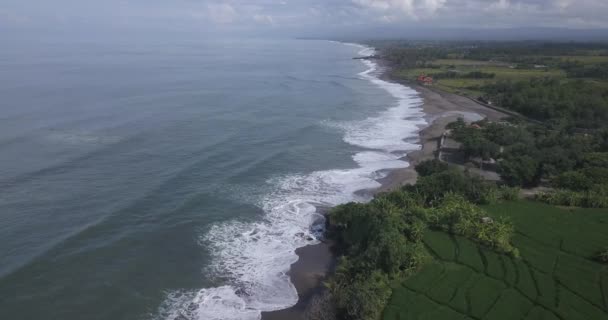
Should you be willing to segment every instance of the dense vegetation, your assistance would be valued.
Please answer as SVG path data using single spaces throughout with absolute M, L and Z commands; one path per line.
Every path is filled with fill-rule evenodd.
M 479 158 L 484 160 L 493 159 L 498 160 L 498 170 L 504 182 L 512 186 L 525 187 L 535 187 L 545 183 L 558 190 L 552 192 L 539 194 L 538 199 L 552 204 L 597 208 L 608 208 L 608 153 L 605 148 L 605 139 L 602 135 L 595 136 L 566 129 L 558 130 L 552 129 L 545 125 L 539 125 L 522 122 L 489 122 L 484 120 L 468 126 L 462 120 L 448 125 L 452 132 L 451 137 L 462 144 L 460 148 L 466 159 Z
M 460 143 L 460 152 L 466 162 L 494 164 L 501 178 L 499 185 L 438 160 L 423 162 L 416 167 L 419 177 L 417 183 L 393 192 L 379 195 L 368 204 L 351 203 L 334 208 L 328 216 L 328 234 L 335 242 L 340 259 L 334 276 L 327 283 L 329 289 L 313 303 L 318 307 L 312 319 L 348 319 L 367 320 L 388 319 L 608 319 L 608 234 L 608 212 L 604 209 L 577 209 L 573 207 L 608 208 L 608 45 L 576 43 L 475 43 L 392 42 L 373 44 L 381 48 L 382 56 L 393 65 L 393 77 L 414 80 L 420 74 L 432 75 L 438 88 L 467 96 L 512 112 L 513 117 L 502 122 L 480 121 L 470 125 L 461 120 L 449 125 L 450 137 Z M 519 201 L 520 189 L 539 187 L 549 191 L 536 193 L 535 201 Z M 572 207 L 567 210 L 553 205 Z
M 316 304 L 324 306 L 325 312 L 316 311 L 311 319 L 359 319 L 363 320 L 390 319 L 522 319 L 532 314 L 531 319 L 608 319 L 608 269 L 601 268 L 607 256 L 604 245 L 608 243 L 608 212 L 591 209 L 565 210 L 535 202 L 517 200 L 518 190 L 500 186 L 433 159 L 417 166 L 420 177 L 417 183 L 394 192 L 379 195 L 368 204 L 350 203 L 337 207 L 330 212 L 328 222 L 328 236 L 333 239 L 340 259 L 334 276 L 327 282 L 328 292 Z
M 540 121 L 549 121 L 571 125 L 577 127 L 590 129 L 595 128 L 601 128 L 608 120 L 608 89 L 599 88 L 596 84 L 583 81 L 573 81 L 563 82 L 559 79 L 543 78 L 537 78 L 523 81 L 503 81 L 481 87 L 489 99 L 500 105 Z
M 336 207 L 329 215 L 329 236 L 335 240 L 335 246 L 341 257 L 335 274 L 328 284 L 339 318 L 368 320 L 379 319 L 392 293 L 392 284 L 406 278 L 417 271 L 432 258 L 424 243 L 424 235 L 431 230 L 468 239 L 489 250 L 515 257 L 519 255 L 518 250 L 510 243 L 514 230 L 511 223 L 501 218 L 491 219 L 477 204 L 495 203 L 504 198 L 512 199 L 518 192 L 507 188 L 500 188 L 495 185 L 435 161 L 429 161 L 417 166 L 421 176 L 417 185 L 405 187 L 401 190 L 380 195 L 368 204 L 352 203 Z
M 468 72 L 466 73 L 462 73 L 451 71 L 447 71 L 449 72 L 436 73 L 432 74 L 435 79 L 453 79 L 457 78 L 474 79 L 491 79 L 495 78 L 496 75 L 493 73 L 487 73 L 479 71 Z
M 382 50 L 382 57 L 393 65 L 393 77 L 414 80 L 420 74 L 432 75 L 436 81 L 435 85 L 441 89 L 492 102 L 501 107 L 515 111 L 535 120 L 588 129 L 606 127 L 605 123 L 608 118 L 608 44 L 584 43 L 549 43 L 527 42 L 493 43 L 489 42 L 403 42 L 399 43 L 376 43 Z

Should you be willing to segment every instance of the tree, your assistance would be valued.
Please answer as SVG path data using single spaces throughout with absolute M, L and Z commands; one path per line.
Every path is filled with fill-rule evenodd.
M 580 171 L 569 171 L 561 174 L 553 180 L 553 185 L 558 188 L 570 189 L 578 191 L 590 189 L 593 185 L 593 181 Z
M 500 162 L 500 175 L 510 186 L 533 186 L 538 184 L 539 177 L 538 173 L 539 169 L 539 161 L 527 155 L 523 155 L 518 157 L 511 157 L 504 159 Z
M 445 171 L 448 169 L 448 165 L 445 163 L 439 160 L 435 159 L 431 160 L 423 161 L 415 167 L 416 172 L 421 176 L 429 176 L 433 174 Z
M 343 314 L 347 319 L 360 320 L 377 320 L 379 319 L 392 291 L 390 287 L 388 277 L 380 271 L 374 271 L 367 275 L 360 275 L 347 284 L 332 286 L 332 294 L 336 301 L 339 312 Z

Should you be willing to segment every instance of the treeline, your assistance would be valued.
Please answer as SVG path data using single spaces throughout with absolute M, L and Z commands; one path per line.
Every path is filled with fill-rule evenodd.
M 559 64 L 560 68 L 566 71 L 568 78 L 592 78 L 606 80 L 608 79 L 608 63 L 602 63 L 587 65 L 577 61 L 567 61 Z
M 504 182 L 512 186 L 523 187 L 535 187 L 544 182 L 559 191 L 539 195 L 538 199 L 553 204 L 586 207 L 608 207 L 608 131 L 604 128 L 599 130 L 582 133 L 574 129 L 554 128 L 544 125 L 534 125 L 521 122 L 503 122 L 499 123 L 484 121 L 469 125 L 460 120 L 449 125 L 452 130 L 452 137 L 461 143 L 461 150 L 466 158 L 496 159 L 498 163 L 498 170 Z
M 514 63 L 534 65 L 535 64 L 546 64 L 552 61 L 557 63 L 558 59 L 553 60 L 553 57 L 564 56 L 574 56 L 587 55 L 591 52 L 602 54 L 608 52 L 608 44 L 602 43 L 575 43 L 571 42 L 563 43 L 531 42 L 528 41 L 524 42 L 502 42 L 498 43 L 494 42 L 480 42 L 470 49 L 463 51 L 463 58 L 467 59 L 488 61 L 493 60 Z
M 538 65 L 545 65 L 559 68 L 564 62 L 562 57 L 575 56 L 608 56 L 608 43 L 554 43 L 526 41 L 512 42 L 488 42 L 478 41 L 472 42 L 468 41 L 456 42 L 416 41 L 375 41 L 370 44 L 382 50 L 384 59 L 393 62 L 396 66 L 411 67 L 430 65 L 433 60 L 450 58 L 489 61 L 498 61 L 531 67 Z
M 578 81 L 565 81 L 557 79 L 531 79 L 526 81 L 501 81 L 483 86 L 482 90 L 487 94 L 488 98 L 504 108 L 510 109 L 540 121 L 559 122 L 582 128 L 598 128 L 606 126 L 608 119 L 608 88 L 590 82 Z
M 383 50 L 382 58 L 391 63 L 393 67 L 400 68 L 433 67 L 433 62 L 434 60 L 446 58 L 450 51 L 448 48 L 438 47 L 390 47 Z
M 337 319 L 378 320 L 392 293 L 391 284 L 402 280 L 422 267 L 431 258 L 422 241 L 426 230 L 431 229 L 465 237 L 502 253 L 518 256 L 518 250 L 511 245 L 511 238 L 514 232 L 512 224 L 504 220 L 493 221 L 477 204 L 490 203 L 506 199 L 511 200 L 517 197 L 518 190 L 500 187 L 437 161 L 423 162 L 417 168 L 421 176 L 416 184 L 391 193 L 381 194 L 368 204 L 351 203 L 336 207 L 330 213 L 328 219 L 328 236 L 335 241 L 335 247 L 340 257 L 335 274 L 327 283 L 328 292 L 324 297 L 326 303 L 318 302 L 314 305 L 327 309 L 314 311 L 319 319 Z
M 451 71 L 446 72 L 436 73 L 432 75 L 436 79 L 453 79 L 457 78 L 472 79 L 493 79 L 496 75 L 493 73 L 487 73 L 479 71 L 468 72 L 466 73 Z

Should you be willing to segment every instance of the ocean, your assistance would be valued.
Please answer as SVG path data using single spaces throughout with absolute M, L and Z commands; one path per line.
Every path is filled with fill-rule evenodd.
M 15 41 L 0 51 L 0 297 L 0 319 L 124 320 L 141 319 L 259 319 L 261 312 L 286 308 L 296 303 L 298 296 L 287 274 L 290 265 L 298 259 L 294 249 L 319 242 L 324 221 L 319 209 L 351 201 L 369 201 L 368 195 L 356 191 L 375 188 L 390 170 L 409 166 L 401 158 L 409 151 L 419 149 L 418 132 L 426 123 L 418 94 L 410 88 L 380 80 L 380 67 L 373 61 L 351 59 L 374 53 L 370 47 L 326 41 L 301 40 L 225 39 L 163 43 L 145 42 L 41 42 Z

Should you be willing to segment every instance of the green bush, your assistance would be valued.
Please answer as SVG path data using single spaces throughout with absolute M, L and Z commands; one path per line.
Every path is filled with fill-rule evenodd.
M 504 159 L 500 163 L 500 175 L 510 186 L 528 186 L 537 185 L 539 178 L 539 161 L 536 159 L 526 155 L 514 156 Z
M 330 290 L 336 302 L 339 314 L 343 315 L 343 318 L 357 320 L 375 320 L 379 319 L 391 295 L 392 291 L 389 284 L 389 278 L 382 272 L 377 270 L 368 275 L 360 275 L 353 279 L 349 279 L 339 282 L 334 281 L 330 283 Z
M 578 191 L 582 190 L 586 190 L 590 189 L 593 185 L 593 181 L 580 171 L 571 171 L 560 174 L 553 181 L 553 185 L 558 188 L 569 189 Z
M 581 206 L 587 208 L 608 208 L 608 187 L 604 186 L 599 186 L 585 193 Z
M 582 166 L 585 167 L 591 167 L 608 168 L 608 152 L 591 152 L 593 153 L 588 153 L 583 156 L 582 161 Z
M 588 167 L 581 169 L 580 172 L 594 185 L 608 185 L 608 167 Z
M 483 210 L 469 202 L 461 195 L 453 194 L 446 196 L 441 204 L 432 210 L 429 216 L 429 224 L 433 227 L 438 228 L 453 234 L 460 235 L 478 242 L 502 252 L 509 253 L 514 249 L 511 243 L 511 238 L 514 231 L 512 224 L 505 221 L 495 221 L 487 218 L 486 214 Z
M 501 199 L 501 195 L 500 191 L 497 187 L 493 186 L 490 186 L 481 193 L 479 203 L 482 204 L 493 204 L 498 203 Z
M 380 316 L 392 291 L 388 282 L 406 278 L 428 262 L 430 258 L 423 240 L 429 228 L 463 236 L 498 251 L 518 256 L 511 243 L 513 229 L 510 223 L 490 219 L 475 203 L 494 203 L 500 199 L 513 197 L 516 189 L 497 187 L 495 183 L 485 181 L 480 178 L 446 166 L 438 162 L 423 163 L 419 169 L 423 174 L 416 185 L 405 187 L 401 190 L 378 195 L 368 204 L 350 203 L 338 206 L 330 211 L 328 217 L 328 236 L 334 239 L 336 251 L 341 257 L 335 273 L 327 284 L 337 307 L 336 313 L 338 318 L 375 320 Z
M 549 204 L 565 206 L 591 208 L 608 208 L 608 189 L 604 186 L 600 186 L 587 191 L 580 191 L 580 192 L 568 190 L 560 189 L 549 192 L 547 192 L 536 195 L 535 199 Z
M 433 159 L 435 160 L 430 160 L 424 161 L 419 164 L 415 167 L 416 172 L 421 176 L 429 176 L 433 174 L 442 172 L 448 170 L 448 164 L 445 163 L 439 160 Z
M 465 173 L 457 169 L 450 168 L 448 170 L 419 178 L 416 186 L 408 186 L 404 188 L 405 191 L 413 193 L 422 198 L 427 205 L 431 205 L 441 200 L 447 193 L 459 193 L 465 196 L 468 200 L 478 204 L 485 204 L 492 203 L 497 199 L 496 191 L 496 187 L 495 183 L 486 181 L 478 176 Z
M 508 201 L 514 201 L 519 199 L 520 195 L 520 188 L 514 187 L 501 186 L 499 189 L 500 197 L 501 200 Z

